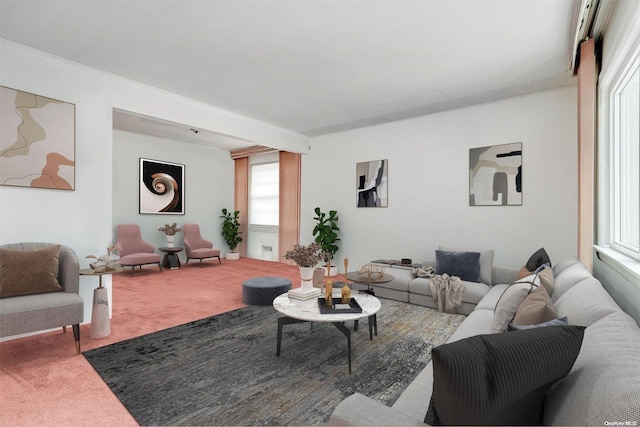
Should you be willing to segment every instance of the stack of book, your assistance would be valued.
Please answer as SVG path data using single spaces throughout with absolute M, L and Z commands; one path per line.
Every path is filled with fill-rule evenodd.
M 297 288 L 289 290 L 288 293 L 289 298 L 300 300 L 307 300 L 319 297 L 321 296 L 321 292 L 319 288 L 312 287 L 308 288 L 304 288 L 300 287 L 302 288 Z

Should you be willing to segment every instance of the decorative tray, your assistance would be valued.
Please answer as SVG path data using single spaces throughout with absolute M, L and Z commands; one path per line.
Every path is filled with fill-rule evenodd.
M 362 313 L 362 309 L 356 300 L 352 297 L 349 304 L 340 304 L 340 297 L 336 297 L 338 298 L 334 298 L 334 305 L 331 307 L 325 307 L 325 298 L 318 298 L 318 304 L 321 314 L 332 314 L 355 313 Z

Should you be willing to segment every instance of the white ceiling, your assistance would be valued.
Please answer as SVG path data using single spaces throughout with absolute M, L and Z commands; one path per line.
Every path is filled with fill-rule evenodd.
M 167 90 L 309 136 L 376 124 L 568 85 L 576 83 L 569 68 L 577 0 L 262 0 L 158 1 L 0 0 L 0 37 L 98 69 Z

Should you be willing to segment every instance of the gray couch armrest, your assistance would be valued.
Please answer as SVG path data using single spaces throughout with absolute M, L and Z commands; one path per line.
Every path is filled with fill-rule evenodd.
M 64 291 L 79 294 L 79 261 L 74 251 L 68 247 L 61 244 L 59 258 L 59 269 L 58 278 L 60 285 L 64 286 Z
M 329 425 L 334 426 L 426 426 L 422 421 L 416 420 L 377 401 L 358 393 L 355 393 L 341 402 L 334 410 L 329 421 Z
M 492 278 L 493 285 L 500 284 L 510 284 L 514 283 L 517 279 L 517 274 L 518 276 L 519 269 L 499 267 L 493 267 Z

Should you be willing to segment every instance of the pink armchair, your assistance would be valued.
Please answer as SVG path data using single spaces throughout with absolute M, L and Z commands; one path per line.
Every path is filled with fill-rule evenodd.
M 150 264 L 157 264 L 162 273 L 162 268 L 160 263 L 162 255 L 154 253 L 155 248 L 152 244 L 145 242 L 142 238 L 139 226 L 136 224 L 121 224 L 117 226 L 117 238 L 116 249 L 120 257 L 119 264 L 123 266 L 131 266 L 131 275 L 133 276 L 135 266 L 140 266 Z
M 201 237 L 199 226 L 196 224 L 186 224 L 183 226 L 184 236 L 184 242 L 186 250 L 187 260 L 185 264 L 189 262 L 190 259 L 200 259 L 200 268 L 202 265 L 202 260 L 210 258 L 218 258 L 221 265 L 220 250 L 213 249 L 213 243 Z

